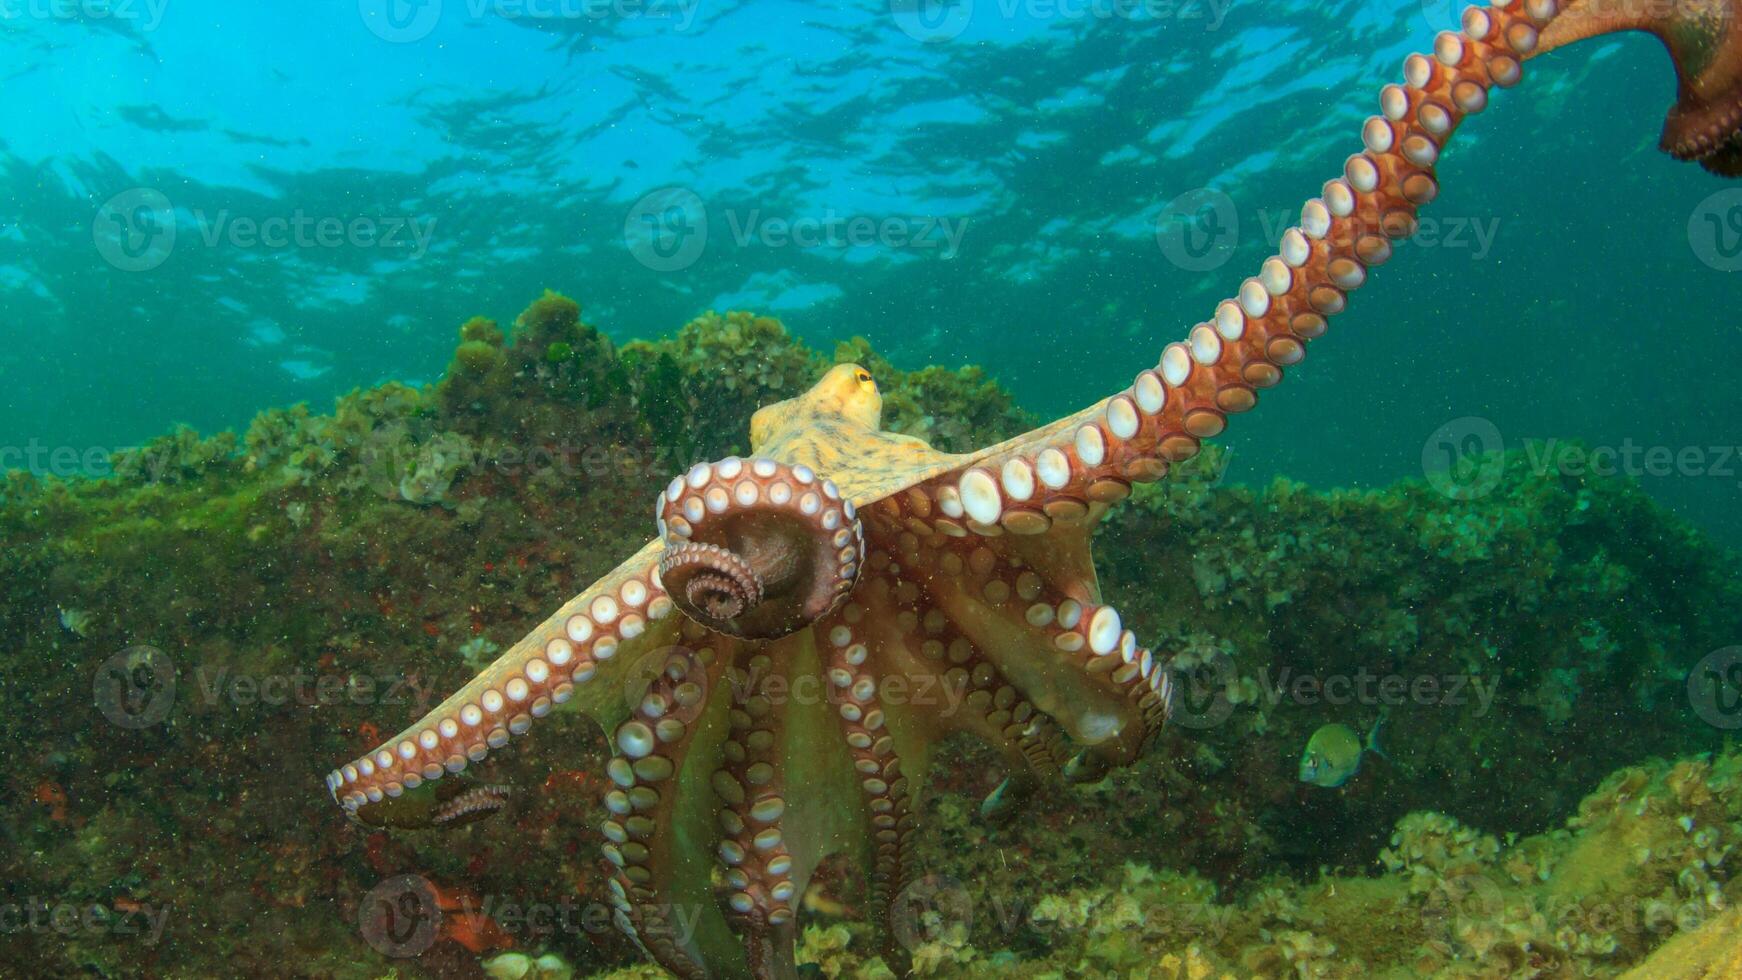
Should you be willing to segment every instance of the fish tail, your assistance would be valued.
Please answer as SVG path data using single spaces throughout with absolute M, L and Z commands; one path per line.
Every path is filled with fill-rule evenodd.
M 1365 738 L 1365 751 L 1372 753 L 1390 762 L 1391 758 L 1382 746 L 1380 740 L 1381 734 L 1389 716 L 1388 708 L 1382 708 L 1381 712 Z

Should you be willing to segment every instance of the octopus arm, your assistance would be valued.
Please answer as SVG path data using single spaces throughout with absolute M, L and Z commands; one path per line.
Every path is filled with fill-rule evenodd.
M 865 580 L 853 598 L 867 611 L 859 627 L 871 649 L 877 672 L 882 676 L 887 700 L 900 700 L 912 706 L 913 725 L 924 727 L 927 745 L 952 733 L 968 733 L 1001 753 L 1017 777 L 1026 781 L 1058 775 L 1063 749 L 1062 734 L 1050 717 L 1038 710 L 984 650 L 957 628 L 917 576 L 894 574 L 884 565 Z M 910 774 L 910 785 L 920 790 L 915 772 Z M 891 678 L 899 679 L 899 684 L 891 689 Z
M 449 698 L 393 738 L 327 776 L 328 788 L 349 813 L 384 805 L 428 781 L 465 770 L 560 705 L 588 714 L 609 730 L 625 717 L 652 675 L 642 663 L 647 654 L 671 643 L 677 627 L 672 604 L 659 583 L 657 564 L 664 547 L 655 541 L 567 603 Z
M 719 847 L 725 906 L 741 933 L 753 976 L 792 976 L 792 953 L 798 905 L 820 862 L 831 854 L 844 853 L 857 863 L 868 859 L 869 841 L 850 754 L 840 735 L 833 701 L 822 696 L 825 649 L 813 627 L 768 644 L 745 644 L 730 676 L 730 705 L 721 768 L 714 777 L 722 836 Z
M 650 957 L 677 976 L 692 980 L 719 975 L 742 976 L 742 954 L 712 894 L 716 843 L 714 774 L 719 770 L 721 735 L 728 725 L 726 700 L 717 696 L 731 648 L 670 646 L 659 652 L 653 679 L 629 716 L 613 733 L 617 753 L 606 769 L 616 786 L 604 799 L 610 815 L 603 825 L 605 858 L 617 869 L 609 886 L 618 925 Z
M 1439 34 L 1432 55 L 1411 55 L 1404 63 L 1404 84 L 1385 85 L 1379 101 L 1382 112 L 1368 119 L 1362 130 L 1364 148 L 1347 159 L 1342 176 L 1325 183 L 1321 195 L 1303 205 L 1300 223 L 1282 234 L 1279 251 L 1182 341 L 1166 346 L 1155 367 L 1139 372 L 1127 388 L 1067 417 L 984 451 L 956 469 L 931 477 L 914 489 L 943 519 L 980 533 L 1040 534 L 1059 519 L 1076 519 L 1092 507 L 1123 499 L 1133 482 L 1154 481 L 1224 430 L 1228 417 L 1254 408 L 1260 391 L 1281 382 L 1285 369 L 1302 361 L 1308 343 L 1322 335 L 1374 267 L 1389 259 L 1395 241 L 1416 233 L 1418 209 L 1435 199 L 1439 190 L 1435 169 L 1440 153 L 1464 118 L 1485 108 L 1492 88 L 1509 87 L 1521 79 L 1523 58 L 1535 50 L 1541 29 L 1553 19 L 1559 6 L 1551 0 L 1516 0 L 1465 12 L 1463 31 Z
M 1019 695 L 1062 726 L 1072 739 L 1109 764 L 1134 760 L 1165 722 L 1172 694 L 1164 664 L 1139 643 L 1112 606 L 1102 603 L 1091 581 L 1061 576 L 1062 569 L 1038 569 L 1022 556 L 1024 539 L 1010 537 L 922 547 L 900 557 L 907 574 L 919 580 L 950 628 L 962 633 L 1013 686 Z
M 933 730 L 926 717 L 928 708 L 890 687 L 893 663 L 889 637 L 876 630 L 881 618 L 855 599 L 818 623 L 814 630 L 835 725 L 834 743 L 845 749 L 849 784 L 843 799 L 850 802 L 854 818 L 853 838 L 863 842 L 856 852 L 870 873 L 869 918 L 886 940 L 891 936 L 894 908 L 912 875 L 914 863 L 915 804 L 932 762 Z M 901 952 L 892 945 L 885 951 L 899 960 Z

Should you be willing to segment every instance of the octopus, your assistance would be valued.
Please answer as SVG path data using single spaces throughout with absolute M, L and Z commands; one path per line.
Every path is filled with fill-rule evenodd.
M 750 419 L 749 454 L 697 465 L 671 480 L 655 501 L 656 538 L 563 606 L 423 719 L 327 776 L 332 797 L 358 821 L 388 827 L 472 820 L 500 804 L 504 793 L 435 789 L 560 708 L 590 715 L 613 737 L 603 848 L 618 925 L 654 960 L 679 977 L 793 977 L 797 911 L 823 859 L 843 861 L 866 875 L 869 914 L 885 933 L 914 877 L 918 805 L 948 736 L 981 739 L 1005 760 L 1009 774 L 981 805 L 988 817 L 1007 813 L 1054 780 L 1092 781 L 1140 756 L 1166 723 L 1179 686 L 1168 654 L 1147 648 L 1100 592 L 1090 543 L 1097 521 L 1142 482 L 1161 480 L 1285 376 L 1438 194 L 1434 165 L 1461 122 L 1520 80 L 1525 59 L 1580 39 L 1634 29 L 1657 34 L 1673 57 L 1680 88 L 1661 141 L 1668 152 L 1724 175 L 1742 174 L 1742 23 L 1735 0 L 1666 4 L 1629 0 L 1500 0 L 1464 11 L 1461 30 L 1438 34 L 1431 53 L 1411 55 L 1361 130 L 1362 147 L 1303 209 L 1273 257 L 1127 387 L 1079 412 L 977 453 L 950 454 L 882 428 L 878 382 L 858 365 L 834 366 L 806 394 L 762 408 Z

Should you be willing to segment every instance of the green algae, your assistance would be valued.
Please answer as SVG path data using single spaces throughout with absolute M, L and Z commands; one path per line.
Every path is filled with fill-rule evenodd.
M 357 930 L 358 900 L 382 877 L 411 870 L 477 894 L 531 901 L 604 900 L 597 850 L 604 740 L 582 721 L 548 718 L 528 745 L 492 763 L 491 778 L 523 787 L 514 812 L 438 840 L 362 833 L 347 826 L 318 781 L 334 760 L 355 755 L 470 677 L 476 656 L 506 644 L 649 537 L 657 489 L 691 462 L 744 452 L 750 411 L 805 389 L 828 364 L 854 359 L 878 376 L 887 426 L 959 452 L 1018 433 L 1036 422 L 976 368 L 901 370 L 857 339 L 826 355 L 803 346 L 775 318 L 707 313 L 665 339 L 615 345 L 567 299 L 548 293 L 504 329 L 481 317 L 462 326 L 452 371 L 426 389 L 392 383 L 346 395 L 326 414 L 302 405 L 263 413 L 241 434 L 177 431 L 113 459 L 111 477 L 67 482 L 9 473 L 0 484 L 0 641 L 8 655 L 4 804 L 22 817 L 3 840 L 4 898 L 169 909 L 166 938 L 152 946 L 104 935 L 0 934 L 0 958 L 47 972 L 379 976 L 391 969 Z M 1543 933 L 1533 916 L 1625 878 L 1629 908 L 1731 897 L 1721 861 L 1690 873 L 1693 836 L 1736 819 L 1729 789 L 1693 806 L 1697 829 L 1680 841 L 1680 813 L 1650 803 L 1639 821 L 1580 805 L 1594 786 L 1638 782 L 1625 799 L 1671 799 L 1669 759 L 1715 746 L 1715 731 L 1686 710 L 1687 670 L 1741 627 L 1734 560 L 1625 482 L 1542 473 L 1514 454 L 1491 495 L 1450 500 L 1419 481 L 1371 491 L 1219 485 L 1225 460 L 1212 450 L 1114 512 L 1097 538 L 1104 587 L 1142 637 L 1221 683 L 1214 724 L 1174 726 L 1149 758 L 1090 787 L 1052 787 L 1032 819 L 989 829 L 972 814 L 999 774 L 988 751 L 960 744 L 922 823 L 923 866 L 1005 910 L 917 945 L 913 965 L 931 975 L 1069 975 L 1149 969 L 1154 976 L 1319 974 L 1344 961 L 1451 971 L 1461 963 L 1512 964 L 1525 942 L 1557 964 L 1619 970 L 1680 928 L 1617 936 L 1613 951 Z M 1376 707 L 1270 696 L 1282 674 L 1354 677 L 1362 672 L 1493 681 L 1493 701 L 1410 706 L 1389 721 L 1393 764 L 1375 763 L 1337 793 L 1298 788 L 1291 770 L 1307 734 L 1325 722 L 1368 723 Z M 92 682 L 115 655 L 146 644 L 176 665 L 174 708 L 160 724 L 122 729 L 92 706 Z M 827 976 L 889 975 L 863 922 L 816 913 L 801 953 Z M 520 935 L 525 954 L 556 953 L 583 973 L 636 959 L 613 934 Z M 1467 897 L 1437 883 L 1492 881 L 1515 918 L 1457 924 Z M 481 955 L 447 939 L 396 969 L 407 976 L 475 969 Z M 1481 843 L 1457 865 L 1411 854 L 1441 837 Z M 1627 845 L 1651 849 L 1644 865 L 1614 865 Z M 61 628 L 60 609 L 81 610 L 85 635 Z M 1732 778 L 1725 755 L 1708 764 L 1707 781 Z M 851 881 L 827 882 L 853 910 Z
M 1649 762 L 1619 771 L 1583 800 L 1576 815 L 1545 834 L 1502 841 L 1437 812 L 1414 812 L 1398 822 L 1371 875 L 1356 869 L 1298 879 L 1276 877 L 1232 889 L 1195 874 L 1129 862 L 1082 870 L 1101 883 L 1035 893 L 987 887 L 943 924 L 931 920 L 915 958 L 915 975 L 947 978 L 999 976 L 1045 980 L 1077 976 L 1294 978 L 1525 977 L 1618 977 L 1671 937 L 1719 927 L 1737 933 L 1726 859 L 1742 838 L 1742 751 Z M 887 975 L 870 936 L 838 925 L 807 931 L 805 950 L 829 978 Z

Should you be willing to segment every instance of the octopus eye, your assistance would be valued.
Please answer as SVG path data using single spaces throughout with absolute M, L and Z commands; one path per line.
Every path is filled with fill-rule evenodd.
M 873 380 L 871 374 L 863 370 L 859 370 L 856 375 L 856 380 L 862 384 L 870 384 Z

